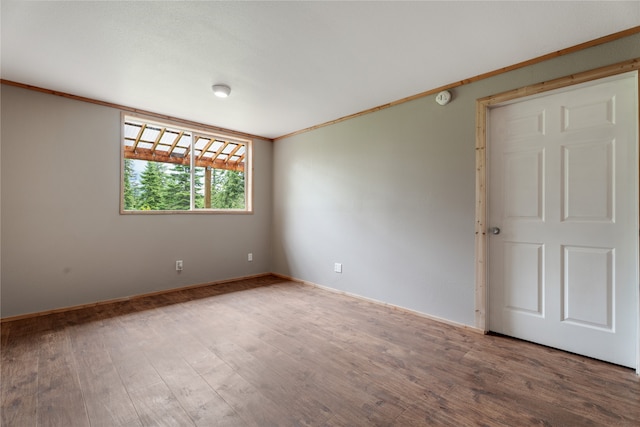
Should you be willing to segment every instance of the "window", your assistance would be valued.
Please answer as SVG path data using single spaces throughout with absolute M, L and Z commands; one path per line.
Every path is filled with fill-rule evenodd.
M 179 125 L 156 122 L 133 116 L 123 115 L 121 209 L 121 213 L 239 212 L 251 212 L 250 171 L 251 141 L 203 130 L 189 129 Z

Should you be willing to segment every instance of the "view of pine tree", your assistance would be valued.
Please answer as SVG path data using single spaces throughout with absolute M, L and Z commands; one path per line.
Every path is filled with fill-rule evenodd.
M 165 183 L 166 179 L 165 174 L 165 165 L 161 163 L 148 161 L 141 175 L 141 185 L 140 196 L 137 205 L 137 209 L 144 210 L 161 210 L 165 209 Z
M 171 165 L 173 166 L 167 175 L 166 182 L 164 189 L 164 208 L 168 210 L 190 210 L 190 185 L 191 179 L 189 166 L 181 165 Z
M 194 175 L 194 183 L 193 183 L 195 191 L 194 201 L 194 205 L 196 209 L 204 208 L 204 197 L 203 182 L 205 171 L 205 169 L 201 167 L 196 167 Z
M 136 188 L 135 184 L 136 176 L 135 172 L 133 168 L 132 160 L 126 158 L 124 161 L 124 210 L 131 210 L 136 208 Z
M 212 175 L 212 187 L 211 207 L 219 209 L 243 209 L 245 206 L 245 189 L 244 172 L 214 169 Z
M 125 159 L 124 164 L 124 172 L 123 193 L 125 210 L 190 210 L 191 176 L 190 165 L 170 164 L 157 162 Z M 211 209 L 245 209 L 245 173 L 219 169 L 211 169 Z M 194 193 L 194 209 L 205 209 L 204 181 L 205 168 L 201 167 L 196 167 L 193 179 Z

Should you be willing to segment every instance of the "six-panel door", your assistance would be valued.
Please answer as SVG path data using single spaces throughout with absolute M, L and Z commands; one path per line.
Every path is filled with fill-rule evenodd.
M 488 294 L 490 330 L 630 367 L 636 366 L 638 291 L 638 119 L 637 71 L 494 108 L 489 111 L 488 128 L 488 218 L 490 227 L 500 227 L 500 235 L 489 234 L 489 258 Z

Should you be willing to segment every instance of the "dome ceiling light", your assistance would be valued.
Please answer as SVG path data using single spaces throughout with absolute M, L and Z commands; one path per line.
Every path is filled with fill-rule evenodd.
M 228 97 L 231 91 L 231 88 L 227 85 L 221 84 L 217 84 L 212 86 L 212 89 L 214 93 L 217 97 L 224 98 Z

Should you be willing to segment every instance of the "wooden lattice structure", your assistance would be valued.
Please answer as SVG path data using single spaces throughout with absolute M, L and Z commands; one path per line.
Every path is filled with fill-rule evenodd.
M 183 130 L 153 123 L 147 123 L 140 120 L 127 118 L 124 123 L 124 158 L 130 159 L 187 165 L 191 165 L 191 149 L 194 148 L 194 162 L 196 167 L 230 170 L 244 172 L 247 152 L 247 146 L 246 142 L 223 138 L 218 136 Z

